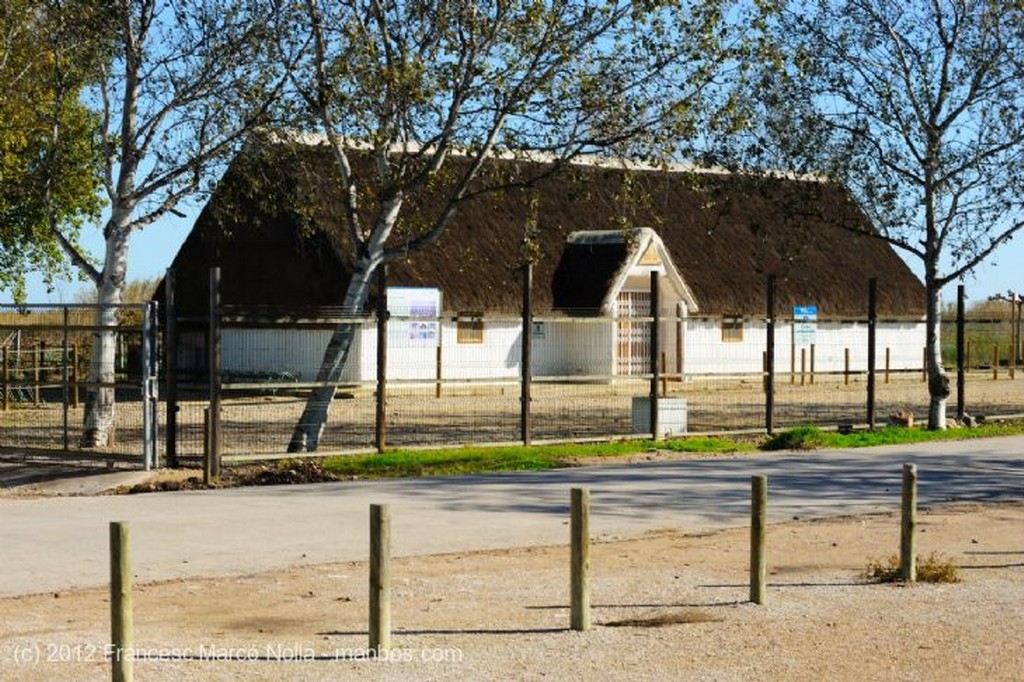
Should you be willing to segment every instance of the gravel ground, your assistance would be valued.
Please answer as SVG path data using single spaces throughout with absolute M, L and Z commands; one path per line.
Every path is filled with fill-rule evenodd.
M 935 552 L 959 565 L 960 584 L 870 584 L 861 577 L 867 563 L 897 550 L 900 520 L 890 514 L 777 524 L 769 528 L 769 591 L 765 606 L 747 603 L 748 530 L 665 529 L 637 538 L 603 538 L 591 549 L 593 628 L 585 633 L 568 630 L 568 547 L 530 547 L 487 552 L 403 558 L 393 561 L 393 648 L 387 659 L 366 659 L 367 567 L 363 562 L 308 566 L 236 578 L 181 580 L 136 586 L 134 597 L 135 646 L 140 653 L 166 656 L 135 661 L 137 680 L 570 680 L 1020 680 L 1024 663 L 1024 504 L 934 508 L 920 513 L 918 548 L 923 556 Z M 0 600 L 0 678 L 24 680 L 97 680 L 110 676 L 103 649 L 109 638 L 109 603 L 106 589 L 44 594 Z

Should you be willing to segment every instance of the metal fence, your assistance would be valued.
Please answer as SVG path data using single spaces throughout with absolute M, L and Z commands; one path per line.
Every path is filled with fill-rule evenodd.
M 150 467 L 159 464 L 161 446 L 157 439 L 158 422 L 155 311 L 152 304 L 116 305 L 113 323 L 102 324 L 98 321 L 99 306 L 85 304 L 0 306 L 0 364 L 0 449 L 84 458 L 120 459 Z M 102 387 L 114 390 L 115 410 L 107 444 L 101 447 L 83 447 L 82 440 L 88 394 Z M 113 339 L 113 381 L 101 382 L 90 378 L 90 358 L 98 334 L 110 334 Z
M 703 433 L 756 432 L 805 425 L 833 427 L 881 424 L 895 411 L 925 417 L 928 407 L 923 320 L 878 318 L 810 319 L 799 310 L 760 317 L 695 317 L 675 315 L 544 316 L 516 313 L 409 316 L 346 316 L 335 310 L 283 320 L 257 308 L 219 307 L 213 317 L 181 321 L 173 345 L 180 383 L 171 409 L 177 418 L 167 450 L 183 458 L 199 457 L 210 447 L 208 423 L 216 421 L 216 450 L 225 458 L 284 455 L 311 391 L 321 385 L 316 376 L 325 345 L 340 324 L 351 327 L 351 352 L 341 377 L 331 384 L 336 391 L 319 443 L 319 452 L 352 452 L 394 447 L 579 440 Z M 996 334 L 996 326 L 965 320 L 967 342 L 961 382 L 954 382 L 949 415 L 956 415 L 958 404 L 971 413 L 992 416 L 1024 414 L 1024 386 L 1005 350 L 994 365 L 979 361 L 982 333 Z M 866 285 L 865 310 L 872 310 Z M 955 334 L 955 319 L 944 326 Z

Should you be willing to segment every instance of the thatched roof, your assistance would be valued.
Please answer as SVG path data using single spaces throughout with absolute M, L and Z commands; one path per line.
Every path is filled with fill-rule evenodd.
M 924 287 L 885 242 L 839 226 L 864 225 L 863 216 L 839 187 L 815 181 L 668 170 L 633 170 L 582 163 L 540 181 L 531 188 L 483 194 L 463 204 L 439 242 L 390 265 L 390 286 L 432 286 L 442 289 L 446 311 L 519 311 L 521 298 L 519 269 L 528 251 L 535 260 L 535 311 L 592 308 L 622 257 L 623 245 L 596 246 L 588 258 L 576 253 L 563 264 L 568 234 L 582 230 L 623 230 L 644 226 L 653 228 L 663 240 L 702 313 L 762 315 L 765 309 L 766 276 L 776 274 L 778 310 L 782 314 L 794 305 L 817 305 L 821 317 L 865 314 L 869 278 L 878 278 L 878 313 L 883 316 L 923 315 Z M 208 271 L 213 264 L 222 268 L 222 301 L 227 304 L 271 306 L 295 312 L 310 307 L 339 305 L 351 272 L 351 248 L 344 225 L 339 180 L 329 151 L 324 146 L 283 144 L 252 149 L 235 160 L 174 260 L 180 311 L 189 315 L 206 311 Z M 405 237 L 432 219 L 440 204 L 436 195 L 408 199 L 390 245 L 400 248 Z M 532 176 L 544 169 L 540 163 L 496 162 L 487 181 Z M 529 240 L 524 240 L 530 215 L 536 216 Z M 374 197 L 362 196 L 367 208 L 368 220 Z

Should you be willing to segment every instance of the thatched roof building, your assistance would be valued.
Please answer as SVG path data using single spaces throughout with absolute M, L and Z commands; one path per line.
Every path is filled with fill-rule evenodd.
M 695 302 L 698 314 L 761 315 L 765 309 L 766 276 L 776 274 L 779 313 L 795 305 L 817 305 L 821 317 L 865 314 L 869 278 L 878 278 L 878 313 L 883 316 L 922 316 L 925 295 L 920 281 L 884 241 L 845 227 L 869 228 L 843 189 L 827 183 L 782 177 L 768 179 L 676 169 L 639 169 L 587 163 L 574 165 L 525 188 L 482 194 L 464 203 L 439 242 L 390 265 L 389 285 L 441 287 L 446 311 L 519 311 L 521 266 L 528 253 L 535 261 L 535 311 L 591 312 L 600 302 L 626 250 L 624 243 L 569 243 L 572 232 L 650 227 L 660 236 Z M 226 304 L 270 306 L 288 314 L 320 306 L 338 306 L 350 276 L 352 251 L 344 226 L 338 175 L 327 147 L 294 143 L 249 148 L 230 168 L 174 260 L 180 312 L 199 315 L 207 310 L 207 272 L 213 264 L 222 267 L 222 301 Z M 400 249 L 405 237 L 430 220 L 440 206 L 435 196 L 410 199 L 389 245 Z M 543 164 L 497 161 L 487 181 L 532 176 L 543 170 Z M 372 209 L 373 196 L 361 197 Z

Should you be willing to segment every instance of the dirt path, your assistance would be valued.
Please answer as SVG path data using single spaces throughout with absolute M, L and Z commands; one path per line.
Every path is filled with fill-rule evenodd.
M 592 557 L 593 630 L 583 633 L 568 631 L 568 548 L 560 546 L 404 558 L 394 561 L 394 649 L 388 662 L 351 658 L 366 647 L 367 571 L 365 563 L 341 563 L 301 567 L 235 578 L 169 581 L 136 586 L 135 640 L 138 650 L 166 658 L 135 661 L 139 680 L 533 680 L 537 679 L 652 680 L 813 680 L 852 679 L 1019 680 L 1024 660 L 1024 503 L 934 508 L 920 515 L 919 549 L 924 556 L 937 550 L 960 566 L 961 584 L 904 586 L 867 584 L 859 577 L 868 562 L 897 550 L 899 520 L 890 514 L 773 524 L 769 534 L 770 584 L 766 606 L 747 604 L 747 529 L 741 528 L 701 534 L 666 528 L 632 540 L 610 540 L 594 545 Z M 105 588 L 0 599 L 0 678 L 26 680 L 96 680 L 110 676 L 103 654 L 109 631 L 109 605 Z

